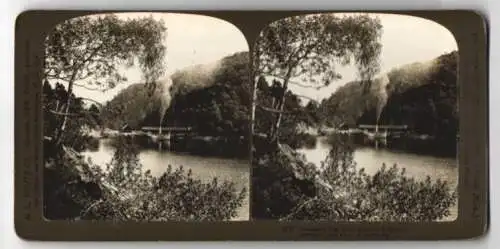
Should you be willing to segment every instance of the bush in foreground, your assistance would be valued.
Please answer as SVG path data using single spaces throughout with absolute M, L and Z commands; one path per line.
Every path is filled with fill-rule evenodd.
M 256 191 L 263 191 L 262 196 L 254 195 L 254 205 L 259 202 L 257 196 L 263 201 L 257 207 L 279 207 L 278 203 L 283 202 L 285 207 L 261 210 L 254 208 L 254 212 L 259 211 L 258 215 L 267 218 L 278 218 L 282 220 L 314 220 L 361 221 L 411 222 L 440 220 L 450 215 L 450 209 L 456 202 L 457 194 L 447 182 L 439 180 L 432 182 L 429 176 L 422 182 L 406 176 L 404 168 L 400 169 L 395 165 L 390 168 L 384 166 L 373 175 L 369 175 L 362 169 L 358 168 L 352 157 L 353 149 L 352 145 L 339 139 L 335 143 L 328 156 L 314 176 L 310 174 L 306 175 L 307 182 L 314 186 L 314 192 L 306 191 L 291 184 L 299 180 L 296 176 L 298 168 L 295 166 L 306 162 L 298 156 L 291 160 L 280 156 L 273 156 L 274 160 L 263 161 L 267 156 L 260 155 L 256 160 L 253 176 L 254 180 L 254 186 L 259 186 Z M 256 182 L 260 183 L 268 181 L 264 187 L 260 187 Z M 283 155 L 282 151 L 276 153 Z
M 304 175 L 299 175 L 296 169 L 292 167 L 293 161 L 288 158 L 279 151 L 275 151 L 264 154 L 260 154 L 254 153 L 252 177 L 252 217 L 255 219 L 278 219 L 289 214 L 297 204 L 316 195 L 316 188 L 312 179 Z M 295 167 L 303 169 L 311 165 L 297 164 Z
M 246 193 L 245 189 L 238 191 L 234 183 L 224 181 L 219 183 L 216 177 L 210 182 L 203 182 L 195 178 L 190 171 L 186 171 L 181 167 L 173 169 L 170 165 L 161 177 L 152 176 L 149 171 L 144 172 L 137 156 L 137 148 L 123 139 L 121 145 L 116 147 L 116 151 L 112 160 L 105 169 L 88 162 L 66 158 L 58 168 L 52 170 L 54 179 L 59 181 L 52 181 L 53 188 L 64 189 L 66 191 L 52 192 L 46 191 L 46 199 L 50 201 L 46 204 L 45 213 L 47 218 L 55 218 L 52 214 L 60 212 L 66 214 L 66 217 L 59 215 L 57 219 L 111 220 L 120 221 L 213 221 L 228 220 L 236 216 L 238 208 L 242 205 Z M 89 185 L 89 182 L 98 187 L 97 195 L 89 195 L 85 187 Z M 75 185 L 68 181 L 68 177 L 60 179 L 62 175 L 70 175 L 84 184 Z M 61 174 L 77 167 L 88 169 L 66 174 Z M 72 188 L 65 188 L 69 185 L 75 186 Z M 60 209 L 55 211 L 55 207 Z

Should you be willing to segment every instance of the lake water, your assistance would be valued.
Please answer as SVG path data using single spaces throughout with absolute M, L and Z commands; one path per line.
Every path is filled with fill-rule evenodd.
M 455 158 L 439 157 L 432 156 L 385 149 L 381 148 L 367 147 L 363 146 L 356 149 L 354 153 L 353 158 L 359 168 L 364 167 L 367 174 L 373 174 L 382 167 L 382 163 L 386 163 L 386 167 L 392 167 L 393 164 L 397 164 L 400 167 L 405 167 L 407 176 L 413 176 L 417 180 L 424 180 L 429 175 L 433 181 L 439 179 L 448 181 L 455 188 L 458 183 L 458 163 Z M 328 154 L 331 147 L 326 141 L 326 137 L 319 137 L 315 148 L 305 148 L 297 150 L 304 154 L 307 160 L 319 166 L 321 162 L 325 159 Z M 456 206 L 451 209 L 451 215 L 444 220 L 448 221 L 456 219 L 458 208 Z
M 221 180 L 227 180 L 235 182 L 239 190 L 243 188 L 249 190 L 250 172 L 250 164 L 248 160 L 243 160 L 213 157 L 198 156 L 182 153 L 178 153 L 166 150 L 144 149 L 139 154 L 139 159 L 145 170 L 149 169 L 154 176 L 159 176 L 166 171 L 169 164 L 173 167 L 178 167 L 182 165 L 186 170 L 191 169 L 194 176 L 202 180 L 210 181 L 213 177 L 217 177 Z M 95 164 L 104 165 L 110 162 L 115 150 L 108 143 L 108 139 L 101 139 L 98 151 L 86 151 L 84 155 L 90 157 Z M 247 192 L 247 197 L 234 220 L 249 220 L 249 195 Z

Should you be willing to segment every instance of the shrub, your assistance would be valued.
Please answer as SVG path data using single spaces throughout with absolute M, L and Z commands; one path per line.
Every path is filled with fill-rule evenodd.
M 283 220 L 374 221 L 399 222 L 435 221 L 450 215 L 450 207 L 454 205 L 458 195 L 447 182 L 439 180 L 433 182 L 430 177 L 423 181 L 418 181 L 405 175 L 405 169 L 400 169 L 395 165 L 389 169 L 385 165 L 373 175 L 368 175 L 363 168 L 359 169 L 353 159 L 354 147 L 351 142 L 339 137 L 330 137 L 329 142 L 334 145 L 329 154 L 318 170 L 311 169 L 311 165 L 297 153 L 293 152 L 293 157 L 286 156 L 287 150 L 269 151 L 265 154 L 254 153 L 253 190 L 253 204 L 252 208 L 254 218 L 273 218 Z
M 107 166 L 107 170 L 101 170 L 96 166 L 93 171 L 98 172 L 97 176 L 101 182 L 113 187 L 105 188 L 104 198 L 89 205 L 82 213 L 82 219 L 112 220 L 159 221 L 212 221 L 229 220 L 237 215 L 237 210 L 242 204 L 246 194 L 246 188 L 238 191 L 234 183 L 226 181 L 219 183 L 218 179 L 214 178 L 209 182 L 203 182 L 193 177 L 191 170 L 185 171 L 182 166 L 175 169 L 169 165 L 166 171 L 159 178 L 151 175 L 150 171 L 143 172 L 142 167 L 137 158 L 137 147 L 125 140 L 120 146 L 116 146 L 116 152 L 111 162 Z
M 70 219 L 74 219 L 80 216 L 81 211 L 85 209 L 89 204 L 102 198 L 102 192 L 100 187 L 95 181 L 89 181 L 76 170 L 82 165 L 76 165 L 74 160 L 70 159 L 66 154 L 60 157 L 47 159 L 43 171 L 44 175 L 43 188 L 43 205 L 44 217 L 51 220 Z
M 153 177 L 149 171 L 143 171 L 137 156 L 138 148 L 126 138 L 118 139 L 113 159 L 105 168 L 93 164 L 91 160 L 86 161 L 74 150 L 72 156 L 60 152 L 61 158 L 47 160 L 45 172 L 44 199 L 44 216 L 49 219 L 70 219 L 131 221 L 212 221 L 229 220 L 237 215 L 237 210 L 242 204 L 246 194 L 246 188 L 238 192 L 234 183 L 225 181 L 220 183 L 216 177 L 207 183 L 193 177 L 191 170 L 186 171 L 182 166 L 175 169 L 170 165 L 161 177 Z
M 313 165 L 306 164 L 304 160 L 296 160 L 296 158 L 288 157 L 280 150 L 270 149 L 271 145 L 265 143 L 264 139 L 254 138 L 255 151 L 253 157 L 252 186 L 252 217 L 255 219 L 278 219 L 290 213 L 295 206 L 303 200 L 312 197 L 316 195 L 316 188 L 311 177 L 313 169 Z
M 435 221 L 450 215 L 450 207 L 455 204 L 457 194 L 447 182 L 439 180 L 432 182 L 430 176 L 423 181 L 418 181 L 405 175 L 405 168 L 400 169 L 395 165 L 388 169 L 385 164 L 373 175 L 366 174 L 363 168 L 359 169 L 353 159 L 352 155 L 353 149 L 351 145 L 339 139 L 321 166 L 321 172 L 319 176 L 323 184 L 319 185 L 317 195 L 301 202 L 283 219 L 337 220 L 346 221 L 397 221 L 402 222 Z
M 304 148 L 315 148 L 316 146 L 317 141 L 317 137 L 314 135 L 306 133 L 292 132 L 282 132 L 286 134 L 281 138 L 280 139 L 281 142 L 290 146 L 295 149 Z

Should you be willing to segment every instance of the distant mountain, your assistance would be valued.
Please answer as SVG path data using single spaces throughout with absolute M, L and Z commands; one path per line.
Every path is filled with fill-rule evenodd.
M 370 88 L 366 92 L 359 82 L 352 82 L 341 87 L 328 98 L 322 101 L 319 108 L 322 122 L 331 126 L 337 126 L 342 124 L 355 125 L 360 123 L 369 124 L 385 124 L 408 124 L 413 131 L 420 133 L 438 136 L 455 137 L 458 127 L 457 90 L 458 91 L 457 71 L 458 53 L 454 51 L 423 63 L 415 63 L 394 69 L 372 83 Z
M 242 133 L 247 130 L 251 97 L 251 85 L 249 81 L 248 52 L 240 52 L 223 58 L 213 63 L 193 66 L 175 72 L 171 77 L 171 85 L 168 90 L 171 98 L 164 120 L 164 125 L 191 126 L 202 132 L 209 134 L 225 132 Z M 122 127 L 125 123 L 134 128 L 147 125 L 158 126 L 160 122 L 161 108 L 161 98 L 159 94 L 147 95 L 148 91 L 143 84 L 135 84 L 123 90 L 106 104 L 102 115 L 107 127 L 114 128 Z

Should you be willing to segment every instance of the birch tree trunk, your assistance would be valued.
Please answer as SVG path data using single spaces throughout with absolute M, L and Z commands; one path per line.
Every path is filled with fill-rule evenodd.
M 282 94 L 280 104 L 277 109 L 279 110 L 278 115 L 274 127 L 272 127 L 271 139 L 274 143 L 279 141 L 279 128 L 281 124 L 284 109 L 285 99 L 286 93 L 288 88 L 288 84 L 292 73 L 293 67 L 290 67 L 284 79 L 283 86 Z
M 274 125 L 274 127 L 272 127 L 272 132 L 271 139 L 277 141 L 279 136 L 279 127 L 280 127 L 283 114 L 284 107 L 285 101 L 285 95 L 288 83 L 288 79 L 284 81 L 284 86 L 283 88 L 284 92 L 281 98 L 280 104 L 277 109 L 278 109 L 277 119 Z
M 77 72 L 77 70 L 75 70 L 72 75 L 70 80 L 68 84 L 68 89 L 67 93 L 68 95 L 64 112 L 63 120 L 57 134 L 57 138 L 56 143 L 59 144 L 61 143 L 64 135 L 64 131 L 65 131 L 67 125 L 70 108 L 72 92 L 73 91 L 73 87 Z
M 257 89 L 258 77 L 256 76 L 254 76 L 253 90 L 252 97 L 251 117 L 251 125 L 250 130 L 252 137 L 255 133 L 255 129 L 256 115 L 257 95 Z
M 254 62 L 251 69 L 253 70 L 252 74 L 254 82 L 253 83 L 252 103 L 251 112 L 251 117 L 250 121 L 251 123 L 250 130 L 251 140 L 255 134 L 256 110 L 257 102 L 258 82 L 260 75 L 259 67 L 260 67 L 259 59 L 260 59 L 260 51 L 258 47 L 256 47 L 254 51 L 255 51 L 254 55 L 252 57 L 252 61 Z

